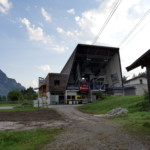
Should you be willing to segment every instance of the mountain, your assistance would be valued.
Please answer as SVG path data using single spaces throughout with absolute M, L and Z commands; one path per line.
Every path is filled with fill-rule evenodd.
M 24 87 L 19 83 L 17 83 L 15 79 L 8 78 L 4 72 L 0 70 L 0 95 L 3 96 L 7 96 L 7 95 L 9 91 L 18 89 L 21 90 L 26 88 Z

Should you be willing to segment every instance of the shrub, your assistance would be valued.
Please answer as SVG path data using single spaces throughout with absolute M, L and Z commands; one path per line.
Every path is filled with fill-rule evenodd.
M 105 97 L 102 91 L 99 91 L 98 94 L 98 98 L 101 100 L 103 100 Z
M 144 121 L 143 126 L 146 127 L 150 128 L 150 122 L 145 122 Z
M 13 90 L 9 92 L 7 96 L 8 100 L 13 100 L 11 101 L 20 100 L 22 97 L 22 95 L 20 91 L 18 90 Z
M 148 91 L 145 90 L 144 93 L 144 99 L 148 100 L 149 96 L 148 95 Z

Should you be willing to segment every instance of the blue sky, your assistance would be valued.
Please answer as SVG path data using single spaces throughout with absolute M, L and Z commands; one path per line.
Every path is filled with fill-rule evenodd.
M 91 44 L 91 43 L 105 21 L 107 17 L 118 0 L 82 0 L 78 1 L 68 0 L 23 0 L 25 1 L 17 0 L 0 0 L 0 69 L 6 73 L 8 77 L 15 78 L 19 82 L 26 87 L 32 86 L 37 87 L 38 76 L 45 77 L 48 72 L 60 72 L 74 49 L 78 43 Z M 147 0 L 122 0 L 118 8 L 98 40 L 95 44 L 98 45 L 108 45 L 117 47 L 125 37 L 140 19 L 150 8 L 150 2 Z M 133 73 L 137 73 L 142 70 L 139 68 L 128 73 L 126 72 L 125 67 L 129 65 L 138 57 L 150 48 L 149 36 L 150 34 L 150 14 L 148 14 L 144 21 L 140 25 L 120 48 L 121 59 L 123 75 L 131 76 Z

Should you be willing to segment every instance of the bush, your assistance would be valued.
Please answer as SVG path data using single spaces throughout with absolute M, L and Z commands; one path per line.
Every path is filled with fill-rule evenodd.
M 145 90 L 144 93 L 144 99 L 148 100 L 149 98 L 148 91 Z
M 15 100 L 20 100 L 22 97 L 22 95 L 20 91 L 18 90 L 13 90 L 9 92 L 7 96 L 8 100 L 17 101 Z
M 146 121 L 148 122 L 144 122 L 143 125 L 145 127 L 146 127 L 150 128 L 150 122 Z
M 98 94 L 98 98 L 101 100 L 103 100 L 105 97 L 102 91 L 99 91 Z
M 149 111 L 150 110 L 149 105 L 149 101 L 148 100 L 144 100 L 142 101 L 137 103 L 137 104 L 130 106 L 131 109 L 132 107 L 134 112 L 135 110 L 138 111 Z

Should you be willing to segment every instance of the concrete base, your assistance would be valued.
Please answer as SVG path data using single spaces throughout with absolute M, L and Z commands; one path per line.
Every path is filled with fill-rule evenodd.
M 72 101 L 69 101 L 69 104 L 72 104 Z

